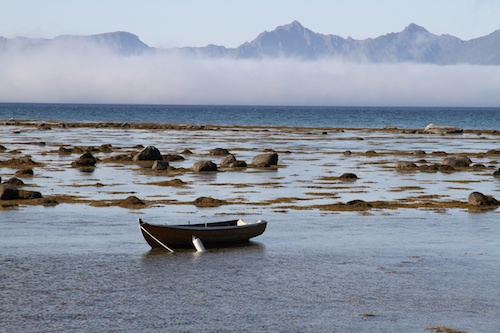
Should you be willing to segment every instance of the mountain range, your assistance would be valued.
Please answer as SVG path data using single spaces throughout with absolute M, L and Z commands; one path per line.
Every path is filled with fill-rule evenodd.
M 138 36 L 127 32 L 116 32 L 85 36 L 60 36 L 53 39 L 38 39 L 21 37 L 9 38 L 0 37 L 0 52 L 8 52 L 12 50 L 31 52 L 53 46 L 66 50 L 81 52 L 96 45 L 108 48 L 114 53 L 125 56 L 140 55 L 153 53 L 166 54 L 173 53 L 198 57 L 250 59 L 277 58 L 281 57 L 305 60 L 313 60 L 325 58 L 332 58 L 345 61 L 371 63 L 399 63 L 403 62 L 444 65 L 461 64 L 486 65 L 500 65 L 500 29 L 488 35 L 466 41 L 450 35 L 436 35 L 413 23 L 407 26 L 403 31 L 361 40 L 346 38 L 336 35 L 316 33 L 304 27 L 297 20 L 279 27 L 271 31 L 264 31 L 254 39 L 235 48 L 227 48 L 223 46 L 210 44 L 204 47 L 188 47 L 161 49 L 151 47 L 141 41 Z

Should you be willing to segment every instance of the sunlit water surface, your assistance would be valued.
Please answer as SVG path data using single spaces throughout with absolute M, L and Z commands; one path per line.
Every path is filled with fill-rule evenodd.
M 478 214 L 456 209 L 433 211 L 400 209 L 365 213 L 291 209 L 282 203 L 258 205 L 263 201 L 281 198 L 297 198 L 296 206 L 363 200 L 391 200 L 429 194 L 464 201 L 473 189 L 498 197 L 500 181 L 491 175 L 497 164 L 492 156 L 474 157 L 474 163 L 485 163 L 486 169 L 448 174 L 415 172 L 399 173 L 394 170 L 395 161 L 417 157 L 391 155 L 395 151 L 426 150 L 428 163 L 441 161 L 442 157 L 431 155 L 432 151 L 476 153 L 499 148 L 494 136 L 465 134 L 458 137 L 429 136 L 357 131 L 326 131 L 296 132 L 291 129 L 278 131 L 157 131 L 53 128 L 48 130 L 1 127 L 2 144 L 9 149 L 0 156 L 3 160 L 12 157 L 12 150 L 18 149 L 47 166 L 34 168 L 35 176 L 24 180 L 28 189 L 39 191 L 45 195 L 64 194 L 95 200 L 122 199 L 133 194 L 144 200 L 168 199 L 189 202 L 200 196 L 209 196 L 238 203 L 214 208 L 199 208 L 190 204 L 156 204 L 145 209 L 99 208 L 83 204 L 61 204 L 54 207 L 29 206 L 0 211 L 0 331 L 11 332 L 388 332 L 423 332 L 427 327 L 446 326 L 470 332 L 499 332 L 500 287 L 499 210 Z M 198 159 L 220 160 L 208 155 L 209 149 L 222 146 L 248 162 L 255 155 L 270 147 L 280 153 L 280 167 L 276 170 L 251 169 L 204 174 L 187 173 L 154 175 L 135 165 L 99 163 L 92 173 L 69 167 L 76 155 L 57 155 L 59 146 L 96 146 L 110 143 L 119 153 L 137 144 L 156 146 L 163 153 L 178 153 L 187 147 L 194 152 L 183 161 L 171 163 L 177 167 L 190 167 Z M 138 217 L 157 223 L 182 223 L 190 221 L 210 221 L 241 217 L 247 220 L 266 219 L 269 223 L 267 231 L 248 247 L 214 250 L 206 253 L 151 251 L 140 234 L 136 221 Z M 350 183 L 327 181 L 324 177 L 337 176 L 345 172 L 355 172 L 360 179 Z M 187 187 L 177 189 L 147 183 L 182 178 Z M 3 179 L 14 175 L 15 169 L 2 168 Z M 369 158 L 363 153 L 374 149 L 378 154 Z M 106 158 L 106 153 L 96 153 L 97 158 Z
M 247 247 L 213 250 L 206 253 L 151 251 L 141 237 L 135 221 L 136 213 L 122 209 L 82 210 L 77 214 L 64 207 L 34 208 L 2 212 L 2 236 L 0 260 L 1 324 L 5 332 L 288 332 L 423 332 L 425 328 L 436 326 L 454 327 L 471 332 L 497 332 L 500 328 L 498 319 L 500 262 L 498 218 L 491 214 L 408 212 L 363 216 L 356 213 L 322 214 L 315 212 L 287 214 L 272 213 L 265 216 L 270 222 L 267 231 Z

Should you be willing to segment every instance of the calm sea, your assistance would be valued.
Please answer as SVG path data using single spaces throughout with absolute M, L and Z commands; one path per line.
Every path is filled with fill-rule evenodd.
M 154 122 L 184 124 L 213 125 L 286 126 L 325 127 L 370 128 L 382 128 L 386 126 L 395 126 L 401 128 L 422 128 L 431 123 L 442 125 L 455 126 L 466 129 L 498 129 L 500 125 L 500 108 L 405 107 L 319 107 L 297 106 L 213 106 L 191 105 L 121 105 L 89 104 L 24 104 L 2 103 L 0 107 L 0 119 L 20 119 L 98 122 L 102 121 L 117 122 Z
M 500 209 L 475 214 L 462 209 L 391 209 L 362 212 L 329 212 L 313 206 L 353 200 L 417 201 L 435 198 L 465 201 L 469 192 L 478 191 L 500 198 L 500 178 L 492 175 L 499 166 L 500 156 L 485 152 L 498 148 L 498 136 L 488 133 L 447 136 L 360 130 L 355 131 L 230 129 L 195 131 L 68 127 L 38 128 L 0 125 L 0 162 L 28 155 L 38 163 L 32 176 L 22 177 L 26 187 L 47 196 L 62 195 L 105 203 L 122 200 L 131 195 L 156 203 L 140 209 L 73 203 L 53 206 L 0 204 L 0 332 L 30 333 L 47 332 L 163 333 L 200 332 L 254 332 L 423 333 L 440 326 L 473 333 L 500 332 L 499 310 L 500 306 Z M 458 126 L 467 129 L 500 129 L 500 109 L 216 106 L 15 104 L 0 104 L 0 119 L 18 119 L 105 122 L 155 122 L 200 124 L 378 128 L 386 126 L 420 129 L 430 123 Z M 242 218 L 251 222 L 262 218 L 269 222 L 266 232 L 248 246 L 213 250 L 200 254 L 190 250 L 173 252 L 153 251 L 144 240 L 137 225 L 137 217 L 152 223 L 178 223 Z M 247 161 L 268 147 L 280 152 L 278 170 L 248 168 L 203 174 L 186 171 L 199 159 L 207 159 L 210 148 L 226 147 Z M 456 173 L 396 172 L 393 166 L 398 159 L 421 160 L 407 152 L 427 150 L 426 163 L 442 162 L 442 158 L 430 152 L 469 153 L 474 162 L 486 167 Z M 183 161 L 172 162 L 180 172 L 153 173 L 140 165 L 104 161 L 107 157 L 122 155 L 142 145 L 153 144 L 163 152 L 180 152 L 187 148 L 194 152 Z M 58 154 L 60 147 L 98 146 L 110 143 L 113 153 L 98 152 L 100 162 L 90 171 L 70 167 L 79 154 Z M 227 200 L 231 205 L 202 209 L 190 203 L 203 195 Z M 334 177 L 348 171 L 357 173 L 359 180 L 339 183 Z M 5 180 L 16 175 L 17 169 L 0 165 L 0 176 Z M 160 185 L 175 177 L 186 183 L 182 188 Z M 378 154 L 363 153 L 374 148 Z

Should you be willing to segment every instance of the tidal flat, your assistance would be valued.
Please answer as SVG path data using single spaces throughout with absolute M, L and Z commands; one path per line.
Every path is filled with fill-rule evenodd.
M 420 129 L 387 129 L 215 126 L 203 126 L 131 123 L 73 123 L 25 121 L 2 121 L 0 128 L 0 175 L 4 181 L 17 176 L 24 184 L 21 189 L 40 192 L 43 198 L 0 201 L 0 213 L 3 230 L 0 240 L 1 292 L 0 321 L 8 331 L 88 331 L 125 332 L 256 331 L 421 332 L 434 327 L 446 327 L 469 332 L 492 332 L 500 329 L 495 312 L 500 306 L 498 284 L 500 262 L 498 208 L 478 209 L 467 204 L 467 196 L 475 190 L 500 199 L 500 177 L 493 175 L 500 168 L 500 132 L 475 130 L 453 135 L 424 134 Z M 171 254 L 149 250 L 135 225 L 138 217 L 148 222 L 171 224 L 239 218 L 254 220 L 261 218 L 269 221 L 268 231 L 248 247 L 215 251 L 200 255 L 189 252 Z M 164 155 L 183 156 L 170 162 L 168 170 L 152 170 L 153 161 L 134 161 L 130 158 L 147 146 L 154 146 Z M 222 147 L 249 166 L 242 168 L 220 167 L 223 156 L 211 155 L 210 150 Z M 251 165 L 254 155 L 275 151 L 279 157 L 278 165 L 267 167 Z M 467 156 L 472 163 L 466 167 L 440 168 L 445 157 Z M 70 165 L 87 150 L 98 160 L 94 167 L 78 168 Z M 216 172 L 192 172 L 194 162 L 207 159 L 220 166 Z M 195 205 L 198 198 L 213 198 L 217 204 L 206 206 Z M 398 161 L 412 162 L 415 167 L 405 169 L 395 168 Z M 125 201 L 132 196 L 140 199 L 142 205 Z M 33 175 L 18 173 L 22 169 L 33 169 Z
M 58 203 L 80 203 L 93 206 L 120 206 L 128 195 L 138 196 L 147 207 L 191 205 L 197 197 L 209 197 L 223 200 L 224 206 L 215 215 L 223 214 L 229 208 L 232 216 L 236 209 L 241 214 L 248 214 L 256 210 L 276 210 L 289 213 L 294 210 L 318 210 L 329 211 L 358 210 L 363 207 L 349 207 L 346 203 L 354 200 L 367 202 L 362 210 L 413 209 L 468 209 L 467 200 L 469 192 L 478 191 L 491 195 L 499 192 L 499 178 L 493 174 L 500 166 L 499 132 L 493 131 L 471 131 L 458 135 L 431 135 L 408 129 L 348 129 L 326 128 L 186 126 L 153 124 L 79 123 L 56 123 L 20 121 L 1 126 L 3 150 L 0 154 L 0 166 L 4 180 L 15 176 L 24 180 L 24 188 L 35 190 Z M 151 170 L 153 161 L 132 161 L 132 157 L 147 146 L 154 146 L 164 155 L 181 157 L 170 161 L 168 170 Z M 271 151 L 279 154 L 278 166 L 265 167 L 252 166 L 251 161 L 255 155 Z M 223 156 L 210 154 L 216 148 L 223 148 L 249 166 L 233 168 L 220 166 Z M 77 168 L 71 166 L 72 162 L 88 150 L 97 160 L 95 167 Z M 471 161 L 470 165 L 442 169 L 443 159 L 450 156 L 467 156 Z M 219 165 L 218 171 L 195 173 L 192 169 L 194 163 L 200 160 L 209 160 Z M 2 208 L 17 206 L 43 204 L 43 200 L 20 200 L 10 202 L 2 201 Z M 412 168 L 397 168 L 396 164 L 402 161 L 414 163 Z M 19 175 L 19 170 L 32 169 L 34 174 Z M 346 174 L 356 175 L 354 178 L 342 178 Z

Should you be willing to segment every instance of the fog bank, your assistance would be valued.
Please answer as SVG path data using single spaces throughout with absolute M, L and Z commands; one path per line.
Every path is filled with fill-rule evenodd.
M 482 66 L 462 65 L 446 66 L 407 64 L 363 64 L 349 63 L 326 59 L 314 61 L 302 61 L 290 59 L 275 59 L 251 60 L 194 58 L 175 54 L 160 53 L 138 56 L 124 57 L 113 54 L 104 49 L 80 50 L 74 53 L 54 48 L 32 52 L 10 51 L 0 53 L 0 102 L 96 103 L 198 104 L 301 105 L 386 106 L 500 106 L 500 66 Z

